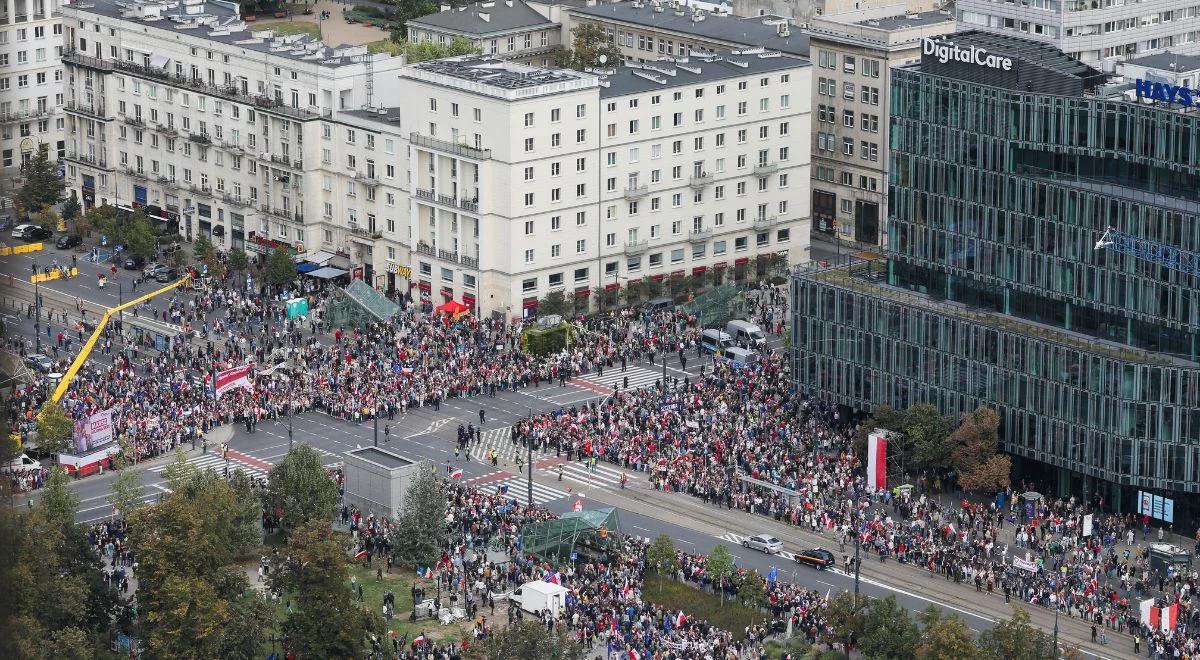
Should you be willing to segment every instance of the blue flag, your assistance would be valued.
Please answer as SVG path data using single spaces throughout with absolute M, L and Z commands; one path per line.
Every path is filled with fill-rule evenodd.
M 778 571 L 777 567 L 772 566 L 768 575 L 768 581 L 772 583 L 776 582 Z

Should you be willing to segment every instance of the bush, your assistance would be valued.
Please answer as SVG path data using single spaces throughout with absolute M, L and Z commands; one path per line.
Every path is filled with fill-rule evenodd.
M 669 611 L 683 611 L 690 616 L 703 620 L 718 628 L 732 633 L 735 639 L 744 639 L 745 629 L 753 623 L 762 624 L 769 619 L 769 613 L 748 608 L 733 600 L 727 600 L 722 604 L 717 595 L 703 592 L 691 585 L 671 580 L 664 580 L 662 591 L 655 588 L 643 589 L 643 597 L 649 602 L 660 605 Z M 647 571 L 644 584 L 658 584 L 657 572 Z
M 543 329 L 535 328 L 526 328 L 522 334 L 522 345 L 525 351 L 534 355 L 541 356 L 549 355 L 563 350 L 574 337 L 575 332 L 574 327 L 564 322 L 552 328 Z

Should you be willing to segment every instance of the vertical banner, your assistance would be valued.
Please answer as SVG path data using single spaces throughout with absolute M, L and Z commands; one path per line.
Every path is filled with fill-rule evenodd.
M 75 455 L 85 455 L 100 447 L 110 444 L 113 440 L 113 431 L 111 417 L 112 410 L 108 409 L 94 413 L 88 416 L 77 419 L 74 424 L 74 447 Z
M 1082 534 L 1085 537 L 1090 537 L 1093 532 L 1093 514 L 1088 514 L 1083 517 Z
M 868 436 L 867 455 L 867 487 L 873 491 L 886 490 L 887 486 L 887 474 L 886 465 L 887 443 L 886 431 L 877 429 Z

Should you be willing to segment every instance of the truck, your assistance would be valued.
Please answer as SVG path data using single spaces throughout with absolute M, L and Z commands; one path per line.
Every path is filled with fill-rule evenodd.
M 510 601 L 517 603 L 523 610 L 532 614 L 538 614 L 548 609 L 553 617 L 558 618 L 566 605 L 566 597 L 569 592 L 567 588 L 555 583 L 543 581 L 531 581 L 514 590 L 509 597 Z

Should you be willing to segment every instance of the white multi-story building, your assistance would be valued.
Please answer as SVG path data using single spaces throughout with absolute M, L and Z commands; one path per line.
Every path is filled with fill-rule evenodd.
M 1115 62 L 1130 57 L 1150 55 L 1170 49 L 1178 53 L 1200 53 L 1200 4 L 1194 0 L 1143 0 L 1136 2 L 1121 0 L 1023 0 L 1019 2 L 992 0 L 957 0 L 955 5 L 960 29 L 1012 34 L 1050 44 L 1084 63 L 1098 66 L 1106 60 Z
M 447 44 L 456 38 L 465 38 L 474 43 L 482 53 L 533 65 L 550 66 L 553 62 L 553 52 L 561 46 L 562 29 L 559 24 L 552 21 L 523 0 L 487 0 L 454 8 L 447 4 L 441 4 L 439 12 L 408 20 L 406 24 L 409 39 L 414 42 L 423 41 Z
M 345 217 L 324 214 L 316 172 L 336 167 L 339 173 L 367 178 L 363 161 L 334 161 L 334 149 L 322 140 L 325 124 L 343 112 L 395 101 L 396 85 L 374 81 L 394 80 L 403 60 L 385 55 L 368 56 L 365 47 L 331 48 L 301 35 L 277 36 L 267 30 L 249 31 L 233 4 L 219 0 L 156 3 L 96 0 L 64 7 L 67 133 L 67 184 L 87 208 L 100 203 L 146 208 L 152 216 L 177 223 L 187 240 L 206 234 L 220 247 L 263 253 L 280 245 L 296 251 L 329 250 L 340 254 L 344 263 L 352 265 L 343 237 L 349 230 Z
M 405 69 L 399 113 L 408 128 L 409 226 L 413 280 L 435 304 L 451 298 L 462 300 L 483 314 L 528 315 L 535 312 L 539 299 L 556 290 L 578 298 L 647 278 L 674 277 L 747 264 L 759 255 L 783 254 L 792 262 L 807 259 L 811 68 L 806 61 L 760 50 L 630 66 L 594 73 L 544 70 L 481 56 L 420 63 Z
M 64 119 L 61 108 L 63 101 L 62 66 L 60 60 L 62 45 L 62 26 L 59 0 L 4 0 L 0 5 L 0 68 L 0 191 L 7 190 L 19 172 L 20 165 L 34 156 L 42 145 L 46 145 L 52 160 L 62 156 Z
M 815 67 L 812 158 L 814 231 L 834 238 L 872 246 L 884 243 L 888 200 L 889 122 L 891 68 L 921 61 L 923 38 L 934 38 L 955 31 L 955 20 L 949 12 L 932 11 L 865 19 L 856 14 L 814 18 L 809 25 L 810 50 Z

